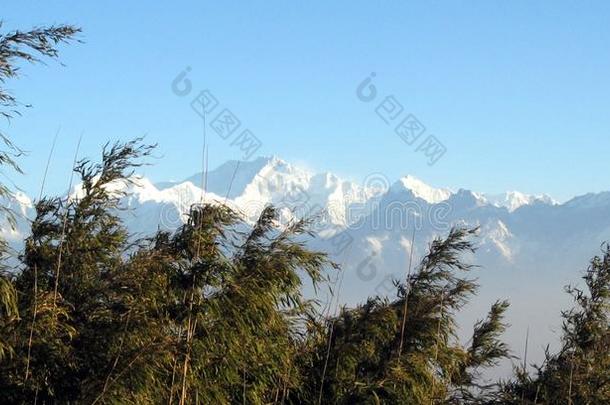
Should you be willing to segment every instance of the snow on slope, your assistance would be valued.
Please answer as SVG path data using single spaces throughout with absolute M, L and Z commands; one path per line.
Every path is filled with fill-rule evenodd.
M 254 221 L 266 205 L 272 204 L 280 208 L 282 219 L 286 221 L 305 216 L 320 215 L 329 226 L 329 231 L 335 228 L 345 227 L 349 221 L 347 213 L 349 207 L 355 204 L 362 204 L 369 200 L 374 192 L 355 183 L 343 180 L 330 173 L 311 173 L 275 157 L 257 159 L 251 162 L 239 162 L 231 161 L 208 173 L 207 178 L 208 191 L 219 196 L 224 196 L 228 202 L 241 210 L 250 221 Z M 202 184 L 203 175 L 199 173 L 184 180 L 198 184 Z M 181 183 L 158 183 L 158 187 L 163 190 Z
M 14 217 L 15 223 L 13 224 L 9 221 L 7 216 L 3 214 L 0 224 L 0 235 L 14 248 L 19 248 L 23 245 L 23 240 L 27 235 L 29 231 L 29 224 L 34 215 L 34 209 L 32 200 L 28 196 L 21 192 L 17 192 L 10 198 L 4 198 L 1 203 L 3 207 L 11 211 Z
M 551 205 L 557 204 L 557 202 L 549 196 L 544 194 L 542 195 L 528 195 L 515 191 L 512 191 L 500 194 L 483 194 L 483 197 L 491 204 L 498 207 L 505 207 L 511 212 L 525 205 L 530 205 L 536 203 Z
M 429 203 L 438 203 L 447 200 L 452 194 L 451 190 L 439 188 L 441 189 L 434 188 L 426 184 L 422 181 L 411 175 L 407 175 L 399 180 L 399 183 L 406 189 L 410 190 L 415 196 L 424 200 Z

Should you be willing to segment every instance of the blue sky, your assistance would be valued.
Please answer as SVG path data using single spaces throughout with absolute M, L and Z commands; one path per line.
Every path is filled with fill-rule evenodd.
M 189 105 L 200 90 L 209 89 L 223 106 L 229 109 L 263 143 L 257 154 L 272 155 L 322 171 L 331 171 L 358 181 L 377 171 L 393 180 L 410 173 L 433 185 L 493 192 L 515 189 L 531 193 L 548 193 L 561 200 L 591 191 L 610 190 L 607 173 L 610 144 L 610 2 L 511 1 L 381 2 L 363 1 L 263 1 L 237 2 L 65 2 L 13 1 L 1 8 L 6 30 L 55 23 L 70 23 L 83 27 L 82 43 L 61 48 L 62 66 L 52 61 L 45 66 L 22 66 L 23 78 L 6 84 L 22 102 L 34 105 L 4 129 L 30 154 L 21 160 L 27 175 L 10 177 L 26 191 L 36 196 L 54 133 L 62 126 L 46 190 L 61 193 L 65 188 L 78 136 L 84 132 L 81 156 L 97 157 L 103 142 L 147 134 L 147 141 L 159 143 L 158 157 L 144 173 L 157 181 L 184 178 L 201 169 L 202 121 Z M 413 113 L 444 145 L 448 152 L 431 167 L 424 155 L 402 141 L 375 113 L 377 102 L 392 94 L 404 107 L 405 113 Z M 208 129 L 210 168 L 243 155 L 237 147 Z M 373 71 L 379 95 L 376 101 L 366 104 L 356 97 L 356 87 Z M 193 91 L 181 98 L 172 92 L 171 82 L 188 65 Z

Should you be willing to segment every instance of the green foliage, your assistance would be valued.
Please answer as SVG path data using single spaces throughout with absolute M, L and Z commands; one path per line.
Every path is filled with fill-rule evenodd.
M 40 200 L 18 273 L 0 278 L 1 330 L 0 390 L 6 402 L 109 403 L 394 403 L 555 403 L 571 397 L 572 403 L 602 403 L 607 399 L 608 339 L 608 301 L 610 297 L 610 250 L 601 258 L 595 258 L 585 277 L 587 291 L 570 288 L 578 307 L 564 313 L 564 347 L 558 355 L 550 355 L 535 379 L 521 369 L 515 379 L 500 386 L 482 384 L 480 372 L 510 355 L 500 337 L 506 327 L 502 319 L 509 304 L 496 301 L 485 318 L 475 324 L 468 346 L 457 341 L 455 316 L 478 290 L 474 280 L 466 277 L 472 266 L 462 261 L 463 254 L 475 252 L 472 238 L 477 230 L 453 229 L 446 238 L 433 240 L 429 252 L 405 282 L 396 281 L 396 299 L 374 297 L 356 308 L 343 308 L 337 317 L 323 318 L 316 303 L 305 299 L 301 293 L 304 278 L 317 285 L 327 280 L 327 271 L 335 267 L 322 253 L 310 251 L 305 244 L 309 234 L 307 220 L 279 227 L 275 208 L 267 207 L 253 226 L 246 224 L 239 213 L 223 205 L 201 203 L 191 207 L 187 223 L 173 233 L 159 232 L 150 239 L 132 241 L 119 216 L 121 198 L 134 180 L 133 171 L 153 149 L 136 141 L 104 147 L 100 164 L 84 160 L 75 169 L 83 181 L 78 191 L 67 199 Z
M 54 26 L 34 29 L 27 31 L 14 31 L 0 34 L 0 117 L 9 120 L 16 115 L 20 115 L 20 109 L 23 105 L 4 87 L 8 80 L 19 77 L 19 63 L 23 62 L 36 63 L 42 62 L 41 57 L 57 58 L 58 54 L 57 46 L 61 43 L 70 42 L 81 30 L 69 25 Z M 4 149 L 0 149 L 0 170 L 8 168 L 21 173 L 20 167 L 15 159 L 23 153 L 10 139 L 6 133 L 0 130 L 0 140 L 4 145 Z M 5 198 L 11 196 L 11 191 L 5 184 L 0 184 L 0 197 Z M 8 216 L 9 220 L 13 221 L 13 213 L 1 207 L 2 214 Z M 0 29 L 3 24 L 0 20 Z
M 459 260 L 460 253 L 474 249 L 467 239 L 474 231 L 454 229 L 445 240 L 436 240 L 419 267 L 404 285 L 397 283 L 398 297 L 394 302 L 375 297 L 359 308 L 346 309 L 335 319 L 320 320 L 317 305 L 301 296 L 303 277 L 317 285 L 327 280 L 326 271 L 334 267 L 322 253 L 310 251 L 305 244 L 309 235 L 307 220 L 279 228 L 275 208 L 266 208 L 252 227 L 244 223 L 240 214 L 223 205 L 202 204 L 191 207 L 187 223 L 173 233 L 160 232 L 148 240 L 131 241 L 119 218 L 120 200 L 132 179 L 133 170 L 153 149 L 136 141 L 105 147 L 99 164 L 84 160 L 75 167 L 83 185 L 68 199 L 44 199 L 37 204 L 37 214 L 21 260 L 23 268 L 7 285 L 16 293 L 16 307 L 6 306 L 2 319 L 4 353 L 11 353 L 0 365 L 0 384 L 4 398 L 11 402 L 108 403 L 229 403 L 316 402 L 321 393 L 326 402 L 348 403 L 374 401 L 390 402 L 440 400 L 447 401 L 469 394 L 475 377 L 469 370 L 491 364 L 506 352 L 497 340 L 505 304 L 495 305 L 487 320 L 477 325 L 471 349 L 456 344 L 454 315 L 477 289 L 473 281 L 456 275 L 472 268 Z M 403 337 L 399 330 L 407 299 L 406 332 Z M 401 335 L 405 341 L 402 354 L 396 353 Z
M 505 383 L 498 401 L 502 403 L 520 403 L 539 404 L 556 403 L 579 404 L 610 404 L 610 330 L 610 247 L 606 244 L 601 255 L 593 258 L 583 277 L 586 289 L 570 286 L 565 289 L 574 298 L 575 307 L 562 313 L 563 321 L 562 346 L 557 353 L 552 354 L 547 350 L 545 362 L 537 368 L 536 375 L 532 376 L 524 370 L 517 370 L 515 378 L 511 381 Z
M 507 307 L 507 303 L 498 303 L 494 305 L 487 319 L 476 325 L 471 347 L 465 348 L 458 343 L 456 335 L 455 315 L 476 290 L 475 282 L 460 275 L 473 267 L 462 262 L 459 258 L 463 252 L 475 250 L 468 238 L 475 230 L 453 229 L 445 239 L 437 239 L 432 243 L 430 251 L 404 285 L 397 281 L 397 299 L 371 298 L 364 305 L 352 309 L 344 308 L 336 318 L 332 318 L 317 326 L 318 336 L 303 372 L 308 378 L 307 385 L 290 399 L 295 403 L 314 403 L 320 400 L 325 403 L 407 403 L 456 402 L 460 399 L 474 397 L 473 388 L 482 388 L 475 385 L 475 371 L 480 367 L 492 365 L 499 359 L 507 356 L 508 350 L 497 338 L 503 330 L 502 317 Z M 401 333 L 403 318 L 405 322 L 405 334 Z
M 302 325 L 313 310 L 312 304 L 301 296 L 302 276 L 321 283 L 328 263 L 324 254 L 308 251 L 301 236 L 307 233 L 307 222 L 301 221 L 278 230 L 276 210 L 268 206 L 251 231 L 247 232 L 239 214 L 226 207 L 206 204 L 192 207 L 188 222 L 173 234 L 159 233 L 153 239 L 131 243 L 117 215 L 118 203 L 138 159 L 147 156 L 152 149 L 135 141 L 105 148 L 100 165 L 83 161 L 76 168 L 82 179 L 82 190 L 68 200 L 46 199 L 37 204 L 37 215 L 22 258 L 23 268 L 14 281 L 21 318 L 15 320 L 8 306 L 3 318 L 13 359 L 0 364 L 0 379 L 3 395 L 12 401 L 135 403 L 180 402 L 227 403 L 245 400 L 249 403 L 269 403 L 280 387 L 292 388 L 298 384 L 298 374 L 287 375 L 299 344 Z

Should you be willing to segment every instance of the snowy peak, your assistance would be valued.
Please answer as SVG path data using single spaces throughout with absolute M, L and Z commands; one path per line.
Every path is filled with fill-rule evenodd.
M 419 198 L 431 204 L 437 204 L 441 202 L 449 200 L 452 196 L 456 196 L 455 200 L 469 200 L 472 205 L 490 205 L 499 208 L 503 207 L 512 212 L 525 205 L 539 204 L 554 205 L 558 203 L 547 195 L 530 195 L 515 191 L 498 194 L 478 193 L 460 189 L 457 193 L 447 188 L 436 188 L 429 185 L 417 178 L 411 175 L 404 176 L 392 186 L 392 193 L 399 193 L 406 190 L 410 192 L 414 197 Z
M 188 182 L 199 188 L 205 183 L 207 192 L 239 203 L 256 201 L 265 204 L 277 202 L 297 194 L 306 194 L 308 199 L 312 197 L 315 203 L 327 206 L 329 202 L 342 202 L 361 203 L 380 196 L 378 191 L 370 190 L 364 185 L 344 180 L 331 173 L 315 173 L 308 170 L 291 164 L 275 156 L 262 157 L 249 161 L 229 161 L 210 171 L 205 182 L 201 172 L 187 178 L 181 182 L 168 182 L 154 184 L 160 191 Z M 523 206 L 537 204 L 554 205 L 558 203 L 547 195 L 530 195 L 515 191 L 498 194 L 466 192 L 464 190 L 455 192 L 447 188 L 436 188 L 411 175 L 407 175 L 401 178 L 389 188 L 381 191 L 389 193 L 391 198 L 401 195 L 406 198 L 418 198 L 430 204 L 436 204 L 450 200 L 460 201 L 460 205 L 468 205 L 465 199 L 473 206 L 482 206 L 487 205 L 498 208 L 506 208 L 510 213 Z
M 275 157 L 260 157 L 251 161 L 243 161 L 231 160 L 224 163 L 215 169 L 208 172 L 205 180 L 203 172 L 199 172 L 181 181 L 160 182 L 154 185 L 161 190 L 186 182 L 190 182 L 194 185 L 201 188 L 205 184 L 208 191 L 221 196 L 225 196 L 232 199 L 237 197 L 243 193 L 246 186 L 252 183 L 254 179 L 270 168 L 279 167 L 287 163 Z
M 402 190 L 409 190 L 414 196 L 423 200 L 431 204 L 435 204 L 447 200 L 452 194 L 451 189 L 435 188 L 428 185 L 414 176 L 409 175 L 402 178 L 392 186 L 394 192 Z
M 487 205 L 486 200 L 478 193 L 474 192 L 470 190 L 463 189 L 459 189 L 456 193 L 452 194 L 446 201 L 453 209 L 457 211 L 473 209 Z
M 549 205 L 556 205 L 557 202 L 547 195 L 529 195 L 516 191 L 512 191 L 500 194 L 483 194 L 483 197 L 488 203 L 497 207 L 505 207 L 510 213 L 525 205 L 530 205 L 538 203 Z

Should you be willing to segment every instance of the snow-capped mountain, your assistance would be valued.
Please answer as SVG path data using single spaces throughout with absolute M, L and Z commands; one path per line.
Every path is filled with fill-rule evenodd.
M 244 162 L 230 161 L 204 175 L 199 173 L 178 182 L 153 183 L 145 178 L 136 178 L 123 202 L 128 209 L 123 215 L 129 230 L 140 235 L 152 234 L 159 229 L 172 230 L 181 225 L 190 206 L 203 201 L 228 204 L 241 212 L 252 224 L 266 205 L 272 204 L 279 208 L 283 223 L 302 216 L 315 217 L 314 228 L 318 235 L 312 242 L 313 247 L 328 252 L 332 259 L 343 266 L 341 281 L 335 288 L 342 303 L 354 304 L 373 294 L 393 294 L 392 279 L 404 279 L 412 252 L 416 264 L 434 237 L 446 234 L 453 225 L 479 226 L 479 251 L 472 259 L 482 267 L 472 275 L 480 278 L 481 292 L 472 305 L 472 311 L 462 314 L 465 326 L 484 314 L 486 306 L 498 298 L 508 298 L 512 303 L 508 340 L 514 348 L 521 347 L 526 329 L 530 327 L 533 345 L 551 342 L 559 324 L 559 311 L 570 303 L 561 288 L 566 284 L 577 282 L 590 257 L 598 252 L 600 243 L 610 239 L 610 192 L 580 196 L 560 205 L 547 195 L 533 196 L 515 192 L 493 195 L 461 189 L 457 191 L 430 186 L 413 176 L 405 176 L 392 183 L 382 175 L 372 175 L 360 182 L 348 181 L 330 173 L 314 173 L 274 157 Z M 32 200 L 21 193 L 3 203 L 17 212 L 17 226 L 13 229 L 6 223 L 1 224 L 4 237 L 18 249 L 34 213 Z
M 399 180 L 394 186 L 395 188 L 409 190 L 414 196 L 422 199 L 429 203 L 438 203 L 447 200 L 453 193 L 448 189 L 434 188 L 430 186 L 413 176 L 407 175 Z
M 0 223 L 0 233 L 2 238 L 13 248 L 21 248 L 23 240 L 27 235 L 29 231 L 29 225 L 31 220 L 35 214 L 33 202 L 27 195 L 22 192 L 16 192 L 11 198 L 2 198 L 1 203 L 7 211 L 3 213 Z M 12 221 L 6 213 L 6 212 L 12 212 Z
M 550 205 L 554 205 L 558 203 L 551 197 L 545 194 L 539 195 L 527 195 L 514 190 L 500 194 L 484 194 L 483 197 L 489 203 L 498 207 L 505 207 L 511 212 L 525 205 L 529 205 L 539 203 Z
M 341 179 L 330 173 L 312 173 L 271 156 L 271 158 L 260 158 L 250 162 L 230 161 L 211 171 L 204 178 L 201 172 L 180 182 L 156 184 L 157 190 L 173 193 L 176 207 L 187 207 L 196 202 L 203 196 L 205 200 L 218 199 L 240 210 L 249 221 L 254 222 L 264 207 L 271 204 L 279 208 L 284 221 L 302 217 L 319 215 L 324 223 L 324 234 L 330 234 L 350 226 L 350 207 L 363 205 L 379 196 L 379 191 L 373 186 L 369 187 Z M 198 189 L 197 200 L 190 199 L 188 195 L 181 195 L 173 191 L 177 187 L 186 183 Z

